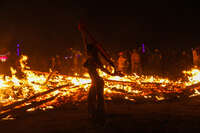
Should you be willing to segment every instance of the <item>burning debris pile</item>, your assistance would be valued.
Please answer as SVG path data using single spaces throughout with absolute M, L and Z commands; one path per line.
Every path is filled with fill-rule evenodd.
M 17 112 L 26 111 L 33 111 L 39 109 L 45 110 L 51 108 L 61 105 L 65 103 L 77 103 L 85 101 L 87 98 L 87 91 L 90 86 L 91 81 L 88 75 L 81 76 L 72 76 L 62 75 L 52 71 L 48 73 L 31 70 L 27 65 L 26 61 L 28 60 L 28 56 L 23 56 L 20 60 L 21 70 L 24 75 L 21 79 L 17 78 L 15 69 L 11 68 L 12 77 L 0 75 L 0 118 L 7 118 L 15 116 Z M 142 101 L 145 102 L 149 101 L 153 102 L 157 102 L 175 99 L 188 98 L 199 94 L 200 82 L 200 69 L 193 69 L 190 71 L 184 71 L 185 79 L 181 79 L 177 81 L 170 81 L 172 80 L 151 76 L 127 75 L 123 77 L 115 76 L 109 76 L 99 70 L 100 75 L 104 78 L 105 82 L 105 100 L 115 100 L 117 99 L 123 101 L 138 102 Z

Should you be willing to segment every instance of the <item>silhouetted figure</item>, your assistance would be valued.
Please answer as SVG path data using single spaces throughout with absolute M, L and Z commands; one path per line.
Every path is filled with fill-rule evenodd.
M 64 63 L 63 67 L 65 68 L 63 68 L 65 72 L 64 73 L 68 75 L 72 75 L 72 71 L 73 61 L 73 51 L 72 53 L 73 49 L 71 48 L 67 48 L 65 51 L 64 56 L 65 54 L 64 60 L 63 64 Z
M 133 49 L 131 56 L 131 67 L 132 73 L 142 74 L 141 73 L 141 59 L 140 55 L 136 49 Z
M 85 63 L 84 62 L 84 67 L 87 69 L 89 74 L 92 81 L 92 84 L 89 90 L 88 97 L 88 109 L 89 117 L 93 119 L 91 120 L 97 120 L 97 122 L 103 122 L 104 124 L 104 115 L 105 111 L 104 104 L 104 82 L 102 78 L 99 75 L 97 71 L 97 69 L 100 69 L 105 72 L 111 75 L 115 75 L 111 73 L 106 69 L 104 68 L 102 63 L 100 60 L 100 56 L 104 57 L 107 62 L 109 62 L 109 64 L 115 68 L 114 64 L 113 63 L 110 59 L 110 58 L 103 48 L 100 45 L 91 35 L 85 28 L 84 25 L 80 24 L 79 25 L 79 29 L 82 35 L 83 41 L 84 44 L 87 57 L 87 59 Z
M 62 64 L 61 57 L 58 55 L 56 55 L 55 60 L 55 64 L 56 62 L 55 66 L 55 70 L 59 73 L 61 73 L 62 69 L 61 66 L 62 68 Z
M 61 59 L 59 55 L 54 56 L 56 57 L 51 57 L 50 62 L 50 67 L 52 71 L 57 71 L 55 72 L 61 73 L 62 69 L 61 67 L 62 65 Z
M 198 48 L 196 48 L 192 50 L 193 56 L 193 65 L 199 67 L 200 65 L 200 49 Z
M 117 61 L 117 66 L 119 71 L 126 72 L 126 63 L 127 59 L 124 57 L 124 53 L 123 52 L 119 52 L 119 57 Z
M 55 70 L 56 62 L 56 58 L 55 57 L 51 57 L 50 62 L 50 66 L 51 70 L 55 71 L 53 70 Z
M 73 71 L 74 75 L 75 73 L 80 74 L 81 72 L 81 59 L 82 53 L 78 50 L 74 50 L 72 51 L 73 53 Z
M 22 69 L 20 63 L 20 57 L 16 57 L 15 62 L 15 66 L 14 67 L 16 70 L 16 74 L 17 78 L 22 79 L 26 77 L 24 73 L 23 74 Z
M 158 49 L 154 49 L 152 56 L 152 65 L 154 70 L 154 74 L 159 75 L 161 74 L 161 61 L 162 57 L 161 53 Z

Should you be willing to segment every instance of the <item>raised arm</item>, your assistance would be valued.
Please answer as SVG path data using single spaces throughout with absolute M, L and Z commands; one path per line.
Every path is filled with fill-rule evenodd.
M 87 43 L 94 44 L 97 49 L 98 49 L 100 53 L 111 66 L 115 67 L 115 66 L 112 60 L 111 59 L 111 58 L 104 48 L 103 48 L 101 44 L 96 41 L 92 35 L 86 28 L 84 24 L 80 23 L 78 29 L 79 27 L 79 31 L 81 31 L 82 36 L 84 45 L 86 49 L 86 45 L 89 44 Z
M 85 50 L 86 52 L 87 48 L 86 50 L 87 44 L 92 44 L 96 46 L 97 42 L 93 37 L 88 31 L 86 28 L 86 27 L 83 23 L 79 23 L 78 28 L 81 33 L 82 37 Z
M 91 44 L 95 45 L 95 46 L 98 50 L 99 52 L 109 64 L 113 67 L 115 72 L 114 73 L 119 75 L 119 71 L 117 71 L 117 69 L 114 63 L 111 59 L 111 58 L 108 53 L 102 46 L 101 44 L 97 42 L 87 29 L 84 24 L 80 23 L 78 27 L 80 32 L 81 32 L 81 34 L 82 36 L 85 49 L 86 52 L 86 47 L 88 43 Z M 106 69 L 105 71 L 103 67 L 102 70 L 108 73 Z

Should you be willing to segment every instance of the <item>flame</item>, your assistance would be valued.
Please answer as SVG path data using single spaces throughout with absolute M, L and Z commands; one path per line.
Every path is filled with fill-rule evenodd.
M 26 76 L 20 79 L 16 75 L 17 71 L 13 68 L 9 68 L 11 69 L 12 76 L 10 77 L 6 76 L 4 79 L 4 75 L 0 75 L 0 106 L 5 106 L 13 103 L 19 101 L 26 99 L 38 94 L 52 89 L 60 86 L 67 85 L 58 90 L 56 90 L 41 96 L 34 99 L 35 101 L 39 101 L 54 97 L 54 99 L 44 104 L 42 104 L 34 108 L 27 109 L 27 111 L 33 111 L 39 108 L 43 110 L 50 109 L 56 106 L 62 105 L 62 103 L 69 102 L 79 102 L 87 99 L 87 92 L 91 84 L 91 80 L 86 72 L 83 77 L 77 76 L 79 75 L 71 76 L 64 75 L 53 73 L 52 71 L 48 72 L 42 72 L 31 70 L 31 67 L 27 65 L 28 56 L 23 55 L 19 60 L 21 68 L 21 72 Z M 131 75 L 126 75 L 123 77 L 115 76 L 111 76 L 99 70 L 98 71 L 100 75 L 105 81 L 105 88 L 104 91 L 106 100 L 112 100 L 115 96 L 119 96 L 123 99 L 128 100 L 135 102 L 137 97 L 142 97 L 146 99 L 153 98 L 158 101 L 165 100 L 164 94 L 176 93 L 180 93 L 189 86 L 200 83 L 200 69 L 196 68 L 192 68 L 191 70 L 182 72 L 185 74 L 185 80 L 172 81 L 167 78 L 162 78 L 155 76 L 146 76 L 144 75 L 140 76 L 135 73 Z M 193 94 L 190 95 L 190 97 L 200 95 L 199 86 L 198 86 L 193 89 Z M 20 105 L 21 106 L 29 105 L 29 102 L 25 102 L 24 104 Z
M 196 68 L 192 68 L 191 71 L 184 71 L 182 72 L 186 75 L 189 75 L 187 76 L 189 81 L 185 83 L 186 86 L 190 86 L 190 85 L 199 83 L 200 81 L 200 70 Z

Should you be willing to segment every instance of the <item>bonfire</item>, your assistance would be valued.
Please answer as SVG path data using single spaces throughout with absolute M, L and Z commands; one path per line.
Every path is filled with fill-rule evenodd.
M 19 79 L 16 75 L 16 71 L 14 68 L 10 68 L 12 75 L 11 77 L 0 75 L 0 119 L 13 119 L 18 111 L 29 111 L 53 109 L 66 103 L 76 104 L 82 102 L 86 101 L 87 97 L 87 92 L 90 86 L 91 82 L 89 75 L 79 76 L 77 73 L 73 76 L 63 75 L 53 71 L 43 72 L 32 70 L 30 66 L 27 65 L 28 56 L 23 55 L 20 60 L 21 70 L 25 76 Z M 116 76 L 110 76 L 99 70 L 100 75 L 104 78 L 105 82 L 105 86 L 104 93 L 106 101 L 116 100 L 132 102 L 145 102 L 149 101 L 154 102 L 160 102 L 170 100 L 180 100 L 184 98 L 188 98 L 199 95 L 200 81 L 200 70 L 197 68 L 193 68 L 189 71 L 183 71 L 185 77 L 176 81 L 173 81 L 166 78 L 162 78 L 155 76 L 138 76 L 137 74 L 127 75 L 122 77 Z

